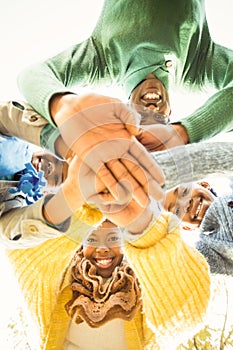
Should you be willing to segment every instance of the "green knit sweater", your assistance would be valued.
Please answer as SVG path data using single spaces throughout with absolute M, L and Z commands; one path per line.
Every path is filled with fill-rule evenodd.
M 185 88 L 188 92 L 193 91 L 209 91 L 214 89 L 216 93 L 202 106 L 192 114 L 180 121 L 187 129 L 191 143 L 209 138 L 217 134 L 221 131 L 233 130 L 233 51 L 216 44 L 211 39 L 205 15 L 204 0 L 191 0 L 187 1 L 179 0 L 170 1 L 148 0 L 141 1 L 137 0 L 106 0 L 98 22 L 91 36 L 86 40 L 71 47 L 52 58 L 28 68 L 21 73 L 18 80 L 19 88 L 31 105 L 50 121 L 49 102 L 52 96 L 57 93 L 74 92 L 76 87 L 81 87 L 105 85 L 121 85 L 125 90 L 128 96 L 138 83 L 149 73 L 153 72 L 163 83 L 167 89 Z M 165 65 L 168 60 L 173 65 L 169 68 Z

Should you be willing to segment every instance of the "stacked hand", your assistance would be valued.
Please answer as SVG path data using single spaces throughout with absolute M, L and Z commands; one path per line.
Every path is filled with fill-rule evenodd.
M 116 201 L 125 202 L 129 197 L 129 193 L 136 202 L 143 207 L 147 207 L 149 196 L 157 200 L 162 199 L 163 193 L 161 187 L 164 183 L 164 177 L 162 171 L 146 150 L 135 137 L 139 132 L 137 121 L 138 116 L 122 103 L 118 100 L 107 97 L 94 94 L 89 94 L 81 97 L 70 94 L 54 97 L 51 104 L 51 113 L 55 122 L 59 127 L 62 137 L 67 145 L 96 175 L 102 182 Z M 86 192 L 86 187 L 81 185 L 82 191 Z M 85 198 L 88 196 L 83 192 Z M 93 187 L 90 183 L 87 186 Z
M 157 124 L 155 125 L 145 125 L 141 128 L 141 132 L 136 136 L 140 143 L 145 146 L 148 151 L 151 152 L 160 151 L 172 148 L 178 146 L 183 145 L 188 143 L 188 136 L 183 126 L 179 124 L 173 124 L 167 125 Z

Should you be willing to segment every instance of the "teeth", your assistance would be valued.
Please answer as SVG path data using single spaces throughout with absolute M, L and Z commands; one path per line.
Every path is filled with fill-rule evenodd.
M 110 259 L 99 259 L 98 258 L 97 263 L 103 265 L 107 265 L 112 262 L 112 259 L 108 258 Z
M 194 217 L 197 218 L 200 212 L 202 204 L 202 200 L 201 200 L 198 206 Z
M 151 105 L 147 107 L 144 107 L 143 109 L 144 111 L 148 111 L 148 109 L 149 109 L 155 113 L 157 113 L 158 112 L 160 108 L 158 107 L 154 107 L 154 105 L 152 110 Z
M 146 93 L 143 97 L 144 100 L 158 100 L 160 99 L 160 95 L 157 94 L 153 92 L 153 94 L 151 91 L 150 93 Z

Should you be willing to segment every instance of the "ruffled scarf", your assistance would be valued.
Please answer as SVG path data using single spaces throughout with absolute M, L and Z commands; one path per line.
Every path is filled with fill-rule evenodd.
M 82 247 L 79 248 L 74 257 L 74 261 L 71 272 L 71 288 L 73 293 L 72 298 L 65 306 L 67 312 L 76 324 L 78 324 L 84 321 L 91 327 L 96 328 L 101 326 L 112 319 L 118 318 L 129 321 L 134 318 L 137 311 L 141 305 L 141 293 L 138 281 L 133 271 L 128 263 L 124 262 L 119 266 L 116 267 L 111 277 L 107 281 L 103 277 L 96 274 L 96 268 L 88 259 L 84 258 Z

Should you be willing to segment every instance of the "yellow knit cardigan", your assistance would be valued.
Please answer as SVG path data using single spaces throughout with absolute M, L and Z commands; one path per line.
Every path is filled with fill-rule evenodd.
M 179 227 L 173 221 L 171 214 L 163 213 L 159 219 L 155 219 L 144 233 L 132 241 L 125 242 L 124 251 L 128 260 L 138 277 L 142 289 L 143 307 L 143 312 L 139 312 L 133 320 L 125 323 L 127 348 L 131 350 L 156 349 L 175 349 L 174 345 L 180 343 L 196 332 L 197 328 L 202 322 L 207 308 L 210 295 L 210 283 L 208 266 L 204 258 L 199 252 L 185 244 L 181 239 Z M 80 221 L 78 217 L 74 215 L 70 229 L 67 234 L 58 238 L 49 240 L 40 245 L 33 248 L 14 250 L 8 251 L 8 256 L 12 264 L 26 302 L 40 334 L 40 350 L 61 350 L 69 323 L 69 319 L 64 308 L 65 303 L 71 298 L 71 291 L 69 287 L 70 269 L 71 260 L 81 241 L 90 232 L 90 226 Z M 89 216 L 87 209 L 84 221 L 92 223 L 102 218 L 93 210 Z

